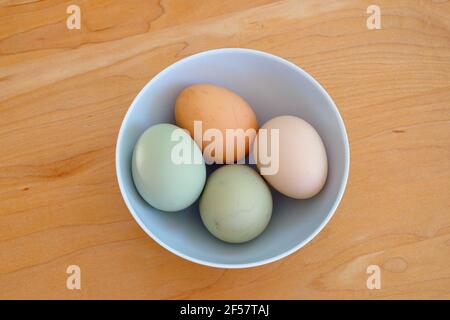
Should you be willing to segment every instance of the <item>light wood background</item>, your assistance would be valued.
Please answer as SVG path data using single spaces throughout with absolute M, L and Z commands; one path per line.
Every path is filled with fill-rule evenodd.
M 296 0 L 288 1 L 252 0 L 165 0 L 161 1 L 83 0 L 0 0 L 0 298 L 299 298 L 450 298 L 450 2 L 441 0 L 417 1 Z M 116 182 L 114 156 L 116 139 L 121 122 L 132 100 L 145 83 L 165 67 L 182 58 L 200 51 L 221 47 L 242 47 L 258 49 L 281 56 L 299 65 L 321 82 L 338 105 L 347 127 L 351 148 L 351 166 L 348 187 L 337 213 L 323 231 L 308 246 L 280 261 L 260 267 L 240 270 L 213 269 L 188 262 L 164 250 L 140 229 L 124 205 Z M 66 290 L 66 267 L 73 264 L 80 265 L 82 290 Z M 382 30 L 368 30 L 366 9 L 372 3 L 381 7 Z M 66 8 L 71 3 L 81 7 L 81 30 L 68 30 Z M 381 290 L 368 290 L 366 268 L 372 264 L 381 266 Z

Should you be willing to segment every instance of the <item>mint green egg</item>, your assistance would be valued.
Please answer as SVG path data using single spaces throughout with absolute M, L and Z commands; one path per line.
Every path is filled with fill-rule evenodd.
M 208 179 L 199 204 L 201 219 L 208 230 L 216 237 L 224 241 L 231 243 L 242 243 L 253 239 L 262 233 L 267 226 L 271 218 L 273 205 L 271 193 L 267 185 L 261 176 L 250 167 L 243 165 L 225 165 L 213 172 Z
M 195 202 L 202 192 L 206 178 L 206 167 L 200 149 L 190 136 L 182 129 L 172 124 L 162 123 L 148 128 L 140 137 L 136 143 L 132 157 L 132 174 L 135 186 L 142 198 L 152 206 L 157 209 L 170 212 L 185 209 Z

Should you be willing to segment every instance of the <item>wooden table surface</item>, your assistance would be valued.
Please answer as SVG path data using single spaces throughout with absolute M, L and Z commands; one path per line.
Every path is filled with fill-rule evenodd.
M 257 0 L 165 0 L 161 1 L 83 0 L 0 0 L 0 298 L 290 298 L 299 299 L 322 298 L 450 298 L 450 3 L 444 0 L 412 1 L 301 0 L 283 1 Z M 144 233 L 130 215 L 121 197 L 115 175 L 115 144 L 120 124 L 132 100 L 149 79 L 173 62 L 200 51 L 221 47 L 244 47 L 267 51 L 292 61 L 314 76 L 328 91 L 338 106 L 348 129 L 351 152 L 350 178 L 345 195 L 335 215 L 323 231 L 303 249 L 280 261 L 256 268 L 236 270 L 215 269 L 188 262 L 166 251 Z M 77 264 L 81 269 L 81 290 L 66 289 L 66 267 Z M 81 29 L 68 30 L 66 7 L 75 3 L 81 8 Z M 367 7 L 375 3 L 381 8 L 381 30 L 368 30 Z M 368 265 L 379 265 L 381 274 L 381 289 L 368 290 L 366 283 Z

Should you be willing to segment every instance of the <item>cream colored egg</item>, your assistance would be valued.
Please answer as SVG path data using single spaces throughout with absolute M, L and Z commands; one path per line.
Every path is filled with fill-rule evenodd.
M 328 170 L 327 156 L 324 144 L 316 130 L 307 122 L 300 118 L 293 116 L 280 116 L 267 121 L 260 129 L 255 141 L 253 149 L 258 168 L 265 179 L 272 187 L 286 196 L 298 199 L 306 199 L 315 196 L 323 187 L 326 181 Z M 267 138 L 262 137 L 263 134 L 267 134 Z M 269 143 L 263 145 L 264 140 Z M 273 150 L 271 154 L 266 150 Z

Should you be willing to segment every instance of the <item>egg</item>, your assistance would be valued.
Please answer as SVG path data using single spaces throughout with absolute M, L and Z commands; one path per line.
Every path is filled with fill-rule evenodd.
M 246 157 L 257 133 L 258 125 L 255 113 L 249 104 L 242 98 L 233 92 L 225 88 L 210 84 L 197 84 L 188 87 L 183 90 L 176 99 L 175 110 L 175 118 L 177 126 L 187 129 L 202 150 L 206 163 L 235 163 Z
M 260 129 L 253 146 L 253 151 L 257 166 L 267 182 L 275 189 L 285 195 L 297 199 L 306 199 L 315 196 L 323 187 L 326 181 L 328 170 L 327 156 L 325 147 L 318 133 L 309 123 L 302 119 L 294 116 L 280 116 L 267 121 Z M 265 149 L 271 150 L 272 154 L 267 158 L 268 153 Z
M 226 165 L 221 167 L 212 173 L 208 179 L 199 203 L 200 214 L 203 222 L 207 229 L 216 237 L 226 242 L 233 243 L 242 243 L 253 239 L 263 232 L 270 220 L 272 213 L 272 197 L 268 186 L 258 173 L 248 166 L 236 164 L 234 165 Z
M 184 130 L 172 124 L 162 123 L 148 128 L 140 137 L 135 145 L 132 157 L 132 177 L 137 190 L 144 200 L 155 208 L 164 211 L 179 211 L 191 205 L 201 195 L 206 179 L 206 167 L 198 146 Z

